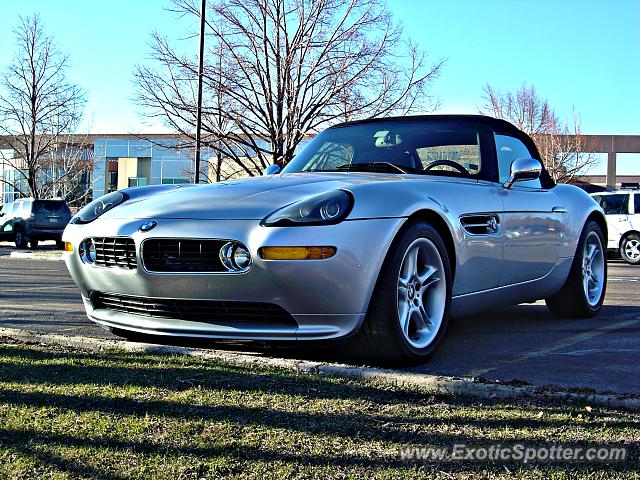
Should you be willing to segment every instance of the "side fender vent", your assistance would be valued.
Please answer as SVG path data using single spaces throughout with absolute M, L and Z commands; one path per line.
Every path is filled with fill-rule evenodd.
M 499 234 L 500 228 L 500 220 L 498 215 L 494 214 L 480 214 L 476 215 L 467 215 L 460 217 L 460 222 L 464 230 L 471 235 L 495 235 Z

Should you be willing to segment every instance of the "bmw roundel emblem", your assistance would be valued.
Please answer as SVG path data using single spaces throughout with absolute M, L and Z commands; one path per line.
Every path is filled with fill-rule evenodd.
M 139 227 L 139 229 L 141 232 L 145 232 L 149 231 L 154 228 L 157 224 L 157 222 L 152 220 L 144 223 Z

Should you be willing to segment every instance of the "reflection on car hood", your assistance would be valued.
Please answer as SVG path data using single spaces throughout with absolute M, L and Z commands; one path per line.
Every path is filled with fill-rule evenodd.
M 310 174 L 288 174 L 260 177 L 185 187 L 138 200 L 132 200 L 104 214 L 102 218 L 187 218 L 210 219 L 261 219 L 279 208 L 310 196 L 335 189 L 344 188 L 349 189 L 354 184 L 402 180 L 399 175 L 336 173 L 312 173 Z

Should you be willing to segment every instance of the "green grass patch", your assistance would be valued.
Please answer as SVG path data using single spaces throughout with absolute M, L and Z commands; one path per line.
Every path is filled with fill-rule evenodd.
M 109 351 L 98 354 L 63 348 L 0 343 L 0 478 L 97 478 L 112 479 L 135 478 L 169 479 L 232 478 L 511 478 L 640 478 L 637 472 L 640 443 L 640 414 L 575 405 L 489 402 L 388 387 L 342 379 L 298 375 L 283 371 L 249 369 L 206 359 Z M 452 448 L 455 444 L 484 446 L 487 442 L 541 444 L 552 442 L 576 446 L 623 445 L 629 448 L 630 461 L 606 463 L 562 463 L 544 462 L 532 464 L 439 460 L 402 461 L 397 449 L 409 445 Z

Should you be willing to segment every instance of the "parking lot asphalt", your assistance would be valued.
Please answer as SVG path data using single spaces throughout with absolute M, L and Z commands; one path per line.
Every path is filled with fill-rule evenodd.
M 587 320 L 559 319 L 550 314 L 543 303 L 504 308 L 453 320 L 446 338 L 435 356 L 426 363 L 407 370 L 448 376 L 481 377 L 492 381 L 511 382 L 525 382 L 540 386 L 550 385 L 582 388 L 605 392 L 640 394 L 640 268 L 610 260 L 607 295 L 603 312 L 595 318 Z M 53 333 L 108 338 L 115 337 L 86 319 L 78 292 L 67 272 L 63 262 L 15 259 L 9 258 L 5 247 L 0 253 L 0 327 L 20 328 Z M 331 349 L 321 352 L 321 359 L 333 361 Z

